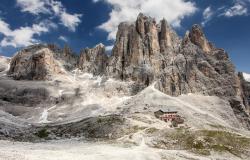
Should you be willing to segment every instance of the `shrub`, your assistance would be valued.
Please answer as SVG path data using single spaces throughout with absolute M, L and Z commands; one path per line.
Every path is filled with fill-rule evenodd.
M 44 129 L 39 130 L 35 135 L 39 137 L 40 138 L 47 138 L 49 134 L 47 131 L 48 130 L 44 128 Z

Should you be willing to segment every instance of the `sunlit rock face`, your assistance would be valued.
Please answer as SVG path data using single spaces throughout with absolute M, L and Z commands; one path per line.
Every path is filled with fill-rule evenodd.
M 189 37 L 192 43 L 193 43 L 198 46 L 205 52 L 210 52 L 212 50 L 212 46 L 211 45 L 206 38 L 203 32 L 201 27 L 198 25 L 193 25 L 193 26 L 190 32 Z
M 223 128 L 237 129 L 250 128 L 249 107 L 249 84 L 242 74 L 236 75 L 236 71 L 227 54 L 223 49 L 217 48 L 208 41 L 200 26 L 195 25 L 185 34 L 184 38 L 180 38 L 164 19 L 158 23 L 152 18 L 140 14 L 134 23 L 121 23 L 118 28 L 117 37 L 111 55 L 106 54 L 104 45 L 99 44 L 92 48 L 85 48 L 77 57 L 67 45 L 62 49 L 54 45 L 34 45 L 26 48 L 17 53 L 10 61 L 0 60 L 4 65 L 2 70 L 0 62 L 0 118 L 0 140 L 2 136 L 20 140 L 27 140 L 41 138 L 37 136 L 44 126 L 49 134 L 47 139 L 86 137 L 84 138 L 110 140 L 117 139 L 121 142 L 133 144 L 138 137 L 131 141 L 131 135 L 150 134 L 150 139 L 154 140 L 153 135 L 157 135 L 156 138 L 165 137 L 153 131 L 152 135 L 146 130 L 154 128 L 161 133 L 166 133 L 163 129 L 171 126 L 153 116 L 154 112 L 162 109 L 178 111 L 179 115 L 185 119 L 185 128 L 200 129 Z M 163 142 L 160 138 L 159 142 Z
M 79 56 L 73 52 L 71 48 L 67 45 L 65 45 L 63 49 L 62 49 L 57 46 L 53 44 L 48 44 L 47 46 L 53 53 L 55 59 L 59 61 L 62 65 L 63 68 L 68 71 L 72 71 L 73 70 L 78 66 Z
M 22 79 L 31 80 L 48 80 L 53 75 L 59 74 L 63 74 L 64 72 L 57 61 L 58 60 L 55 60 L 53 52 L 48 48 L 46 46 L 40 45 L 34 45 L 22 50 L 15 55 L 12 59 L 10 64 L 10 68 L 8 74 L 17 80 L 24 80 Z
M 82 51 L 80 55 L 79 64 L 78 66 L 80 70 L 84 71 L 82 72 L 92 73 L 95 75 L 101 75 L 104 73 L 106 66 L 107 62 L 107 58 L 108 58 L 106 54 L 105 53 L 105 47 L 103 44 L 99 44 L 95 46 L 95 47 L 91 49 L 87 48 Z
M 143 84 L 147 86 L 160 77 L 162 73 L 163 67 L 166 63 L 170 63 L 171 57 L 166 57 L 162 52 L 169 51 L 169 54 L 174 54 L 173 52 L 180 41 L 177 35 L 172 30 L 165 20 L 162 20 L 161 24 L 157 24 L 153 18 L 144 16 L 144 15 L 140 13 L 135 23 L 131 24 L 127 23 L 121 23 L 118 28 L 118 31 L 115 45 L 114 46 L 112 55 L 110 58 L 109 65 L 107 69 L 108 74 L 117 78 L 124 80 L 131 80 L 136 81 Z
M 227 54 L 224 50 L 215 48 L 206 38 L 200 26 L 195 25 L 188 31 L 183 39 L 179 38 L 164 18 L 158 25 L 153 18 L 144 16 L 144 15 L 140 13 L 135 23 L 122 23 L 119 25 L 115 44 L 106 71 L 107 74 L 116 78 L 123 80 L 131 80 L 148 86 L 154 81 L 158 81 L 158 89 L 169 95 L 177 96 L 182 94 L 193 93 L 200 93 L 210 95 L 227 96 L 229 97 L 238 95 L 240 89 L 234 66 L 229 59 Z
M 171 96 L 178 96 L 182 94 L 195 93 L 207 95 L 212 95 L 229 98 L 235 98 L 242 103 L 242 89 L 240 80 L 237 75 L 234 66 L 230 60 L 227 53 L 222 49 L 217 48 L 208 41 L 200 26 L 194 24 L 182 39 L 180 38 L 167 22 L 165 19 L 158 23 L 152 18 L 139 14 L 136 21 L 133 23 L 124 22 L 119 25 L 115 43 L 111 55 L 107 56 L 105 52 L 105 46 L 100 44 L 91 49 L 87 48 L 82 51 L 79 58 L 73 55 L 73 53 L 68 46 L 62 50 L 52 45 L 37 45 L 29 47 L 19 52 L 16 56 L 12 58 L 9 73 L 14 79 L 49 80 L 52 75 L 58 74 L 62 74 L 77 68 L 84 72 L 91 73 L 95 75 L 105 76 L 119 80 L 126 81 L 133 81 L 141 87 L 145 87 L 150 85 L 155 81 L 157 89 Z
M 11 59 L 10 66 L 8 73 L 8 75 L 12 77 L 17 80 L 50 80 L 56 75 L 65 74 L 66 72 L 76 68 L 78 63 L 78 56 L 74 55 L 74 54 L 68 46 L 64 47 L 64 49 L 61 49 L 55 45 L 51 44 L 46 45 L 40 44 L 36 44 L 38 45 L 33 45 L 26 48 L 16 53 L 16 55 Z
M 246 74 L 246 73 L 239 72 L 238 76 L 240 80 L 241 86 L 241 96 L 243 100 L 244 105 L 245 105 L 247 110 L 249 110 L 250 108 L 249 109 L 250 103 L 250 83 L 247 75 Z

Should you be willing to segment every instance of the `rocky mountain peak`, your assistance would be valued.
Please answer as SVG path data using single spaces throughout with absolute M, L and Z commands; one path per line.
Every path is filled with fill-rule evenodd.
M 210 52 L 212 49 L 208 41 L 205 36 L 205 34 L 204 34 L 202 29 L 201 26 L 200 26 L 196 24 L 194 25 L 193 25 L 189 34 L 189 39 L 190 37 L 191 42 L 198 46 L 205 52 Z
M 227 54 L 224 50 L 213 48 L 210 44 L 199 25 L 194 25 L 191 30 L 187 32 L 181 43 L 181 40 L 176 33 L 167 23 L 164 19 L 158 25 L 151 17 L 147 17 L 140 13 L 134 24 L 124 23 L 120 24 L 118 28 L 117 37 L 111 57 L 109 59 L 109 63 L 106 72 L 109 75 L 124 80 L 130 80 L 135 81 L 146 86 L 157 80 L 158 82 L 158 88 L 167 94 L 177 96 L 181 94 L 194 93 L 199 93 L 211 95 L 227 96 L 228 95 L 238 95 L 239 84 L 238 84 L 235 70 L 233 65 L 228 58 Z M 220 86 L 227 86 L 225 90 Z M 230 76 L 231 82 L 227 81 Z
M 180 40 L 177 34 L 168 23 L 165 18 L 160 22 L 159 26 L 160 26 L 159 36 L 160 50 L 162 52 L 166 52 L 169 48 L 172 49 L 178 47 L 178 46 L 180 42 Z
M 191 34 L 189 33 L 191 32 L 187 31 L 186 32 L 183 39 L 182 40 L 182 45 L 188 45 L 186 44 L 191 43 L 189 35 Z
M 78 65 L 79 69 L 80 69 L 85 72 L 92 73 L 96 75 L 99 75 L 104 73 L 106 66 L 107 60 L 107 56 L 105 53 L 105 46 L 101 43 L 95 46 L 95 47 L 91 49 L 87 48 L 82 51 L 81 52 L 79 60 L 79 64 Z
M 12 58 L 11 65 L 9 72 L 15 79 L 47 79 L 48 75 L 62 73 L 58 64 L 63 64 L 64 68 L 71 70 L 77 67 L 84 72 L 92 73 L 95 75 L 103 75 L 125 81 L 130 81 L 134 82 L 140 86 L 145 87 L 150 85 L 155 82 L 158 89 L 167 94 L 173 96 L 178 96 L 182 94 L 194 93 L 224 97 L 230 99 L 242 96 L 242 89 L 240 80 L 236 73 L 234 66 L 228 57 L 228 55 L 224 50 L 213 47 L 207 39 L 199 25 L 194 25 L 189 32 L 188 30 L 185 36 L 182 40 L 171 27 L 164 18 L 158 25 L 153 18 L 140 14 L 134 23 L 123 22 L 119 25 L 114 46 L 112 52 L 111 56 L 108 57 L 105 52 L 105 45 L 99 44 L 92 48 L 87 48 L 81 51 L 80 57 L 75 56 L 69 47 L 66 46 L 63 50 L 58 49 L 54 46 L 39 45 L 26 48 Z M 243 99 L 238 99 L 239 103 Z
M 61 74 L 65 74 L 64 70 L 60 67 L 60 63 L 54 58 L 54 55 L 52 51 L 45 45 L 38 44 L 40 45 L 34 45 L 24 49 L 18 52 L 12 59 L 10 64 L 10 68 L 8 74 L 14 78 L 15 79 L 20 80 L 18 79 L 35 80 L 48 80 L 54 75 Z
M 145 36 L 145 34 L 149 33 L 153 30 L 151 29 L 157 28 L 155 19 L 146 16 L 141 13 L 140 13 L 137 18 L 136 23 L 136 29 L 139 34 L 143 37 Z
M 96 45 L 95 48 L 105 48 L 105 45 L 102 43 L 100 43 Z

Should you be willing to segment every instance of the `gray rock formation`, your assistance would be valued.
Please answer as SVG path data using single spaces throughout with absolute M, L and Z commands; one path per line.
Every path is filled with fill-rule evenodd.
M 68 48 L 64 49 L 63 51 L 57 48 L 56 46 L 52 45 L 34 45 L 29 47 L 28 47 L 20 51 L 11 59 L 10 68 L 8 74 L 17 80 L 25 79 L 28 80 L 50 80 L 53 75 L 61 74 L 65 74 L 65 69 L 69 70 L 75 68 L 77 63 L 77 58 L 75 58 Z
M 155 20 L 142 14 L 140 14 L 134 24 L 122 23 L 119 26 L 115 44 L 113 50 L 112 55 L 109 60 L 109 64 L 107 68 L 107 74 L 114 77 L 124 80 L 133 80 L 148 86 L 154 81 L 158 81 L 158 88 L 167 94 L 175 96 L 182 94 L 193 93 L 197 93 L 197 92 L 209 95 L 228 96 L 237 96 L 239 93 L 239 84 L 234 67 L 224 50 L 213 47 L 206 38 L 202 30 L 198 25 L 194 25 L 182 40 L 177 35 L 171 28 L 163 18 L 160 24 L 156 24 Z
M 244 105 L 245 105 L 247 110 L 249 110 L 250 108 L 249 109 L 250 105 L 250 82 L 246 81 L 243 76 L 243 73 L 241 72 L 239 72 L 238 76 L 240 80 L 241 84 L 241 96 L 243 100 Z
M 131 80 L 140 82 L 146 85 L 148 85 L 155 79 L 160 76 L 162 67 L 166 61 L 165 57 L 161 54 L 160 55 L 161 51 L 166 52 L 164 51 L 172 50 L 170 52 L 174 49 L 180 40 L 177 36 L 167 24 L 164 19 L 161 26 L 157 25 L 154 19 L 147 17 L 140 13 L 135 24 L 121 23 L 118 28 L 118 31 L 115 46 L 114 44 L 113 52 L 108 65 L 107 70 L 108 74 L 117 78 L 124 80 Z
M 48 44 L 47 46 L 53 53 L 56 60 L 60 61 L 63 66 L 66 70 L 70 71 L 76 68 L 78 64 L 79 58 L 79 56 L 73 52 L 71 48 L 67 45 L 65 45 L 63 49 L 61 49 L 57 46 L 53 44 Z
M 115 44 L 110 57 L 105 54 L 105 48 L 102 44 L 98 45 L 91 49 L 86 49 L 81 52 L 80 58 L 74 56 L 71 50 L 67 46 L 62 50 L 53 45 L 43 46 L 45 45 L 32 46 L 19 52 L 12 60 L 9 72 L 15 79 L 24 79 L 47 80 L 52 74 L 63 74 L 62 67 L 58 64 L 62 64 L 66 70 L 71 70 L 77 67 L 84 72 L 89 72 L 95 75 L 103 75 L 126 81 L 132 81 L 138 84 L 139 88 L 148 86 L 154 82 L 159 90 L 171 96 L 178 96 L 182 94 L 194 93 L 198 93 L 206 95 L 218 96 L 229 100 L 232 106 L 236 112 L 242 108 L 244 113 L 247 113 L 249 102 L 245 101 L 249 95 L 249 86 L 238 77 L 234 66 L 230 60 L 227 53 L 223 49 L 217 48 L 208 41 L 200 26 L 195 25 L 187 32 L 183 39 L 178 36 L 164 18 L 158 25 L 153 18 L 144 16 L 140 13 L 135 23 L 130 23 L 124 22 L 119 25 Z
M 92 73 L 95 75 L 99 75 L 104 73 L 106 66 L 108 58 L 106 54 L 105 53 L 105 47 L 103 44 L 99 44 L 95 46 L 95 47 L 91 49 L 87 48 L 82 51 L 80 55 L 78 67 L 84 72 Z
M 211 43 L 209 43 L 204 34 L 200 26 L 198 25 L 193 25 L 193 26 L 190 32 L 189 37 L 191 42 L 198 46 L 205 52 L 211 52 L 212 48 L 213 50 L 213 45 L 212 47 Z

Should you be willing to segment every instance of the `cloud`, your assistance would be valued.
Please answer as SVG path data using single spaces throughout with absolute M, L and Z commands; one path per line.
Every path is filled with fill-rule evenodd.
M 29 12 L 33 14 L 37 15 L 41 13 L 50 13 L 50 10 L 46 8 L 46 6 L 47 0 L 41 1 L 43 0 L 17 0 L 17 6 L 19 6 L 20 7 L 22 12 Z
M 192 2 L 188 2 L 184 0 L 135 0 L 100 0 L 93 0 L 94 4 L 100 1 L 103 1 L 108 4 L 112 6 L 112 11 L 110 12 L 108 21 L 107 21 L 99 26 L 99 28 L 109 33 L 108 38 L 109 39 L 115 39 L 116 34 L 118 25 L 123 21 L 127 21 L 132 22 L 136 20 L 137 15 L 141 12 L 145 14 L 146 15 L 154 17 L 158 21 L 162 19 L 163 17 L 167 19 L 174 27 L 179 27 L 182 19 L 186 16 L 189 16 L 193 14 L 197 9 L 194 3 Z
M 203 20 L 201 24 L 204 26 L 210 21 L 213 19 L 211 18 L 218 18 L 225 17 L 229 18 L 237 16 L 249 16 L 248 9 L 250 5 L 250 0 L 234 0 L 231 4 L 231 6 L 228 6 L 224 5 L 216 9 L 212 10 L 211 6 L 207 7 L 203 12 Z
M 81 23 L 80 17 L 82 16 L 80 14 L 76 14 L 72 15 L 65 12 L 62 12 L 61 16 L 60 18 L 63 25 L 67 27 L 70 31 L 75 31 L 77 26 L 80 24 L 78 23 Z
M 81 23 L 81 19 L 79 19 L 83 16 L 80 14 L 71 14 L 67 13 L 66 9 L 63 7 L 62 3 L 57 1 L 51 0 L 51 3 L 50 4 L 52 8 L 52 10 L 55 14 L 56 15 L 60 18 L 61 22 L 61 24 L 62 24 L 66 27 L 71 31 L 75 31 L 77 26 Z
M 40 41 L 33 37 L 37 35 L 39 36 L 43 33 L 49 32 L 49 29 L 57 27 L 52 22 L 46 21 L 42 22 L 38 24 L 34 24 L 30 27 L 21 27 L 17 29 L 11 30 L 9 24 L 8 24 L 4 21 L 0 19 L 0 33 L 4 35 L 4 38 L 1 40 L 0 45 L 2 47 L 11 46 L 16 48 L 17 47 L 22 47 L 30 45 L 36 43 L 40 43 L 38 42 Z
M 0 19 L 0 32 L 5 35 L 9 35 L 11 32 L 10 27 L 9 29 L 9 24 L 8 24 L 4 21 Z
M 206 23 L 211 20 L 211 19 L 214 14 L 214 13 L 211 8 L 210 6 L 206 8 L 203 12 L 203 20 L 202 24 L 204 27 Z
M 68 42 L 68 39 L 64 36 L 59 36 L 59 38 L 58 39 L 65 42 Z
M 81 23 L 81 20 L 82 14 L 72 14 L 68 13 L 66 9 L 61 2 L 54 0 L 17 0 L 17 6 L 20 7 L 22 12 L 28 12 L 34 15 L 45 14 L 50 15 L 53 17 L 58 17 L 60 20 L 62 25 L 68 28 L 69 30 L 74 32 L 75 31 L 77 26 Z
M 239 16 L 246 15 L 248 14 L 248 10 L 247 6 L 246 6 L 243 4 L 239 3 L 235 3 L 234 6 L 233 6 L 230 8 L 225 10 L 224 15 L 224 16 L 229 17 Z

